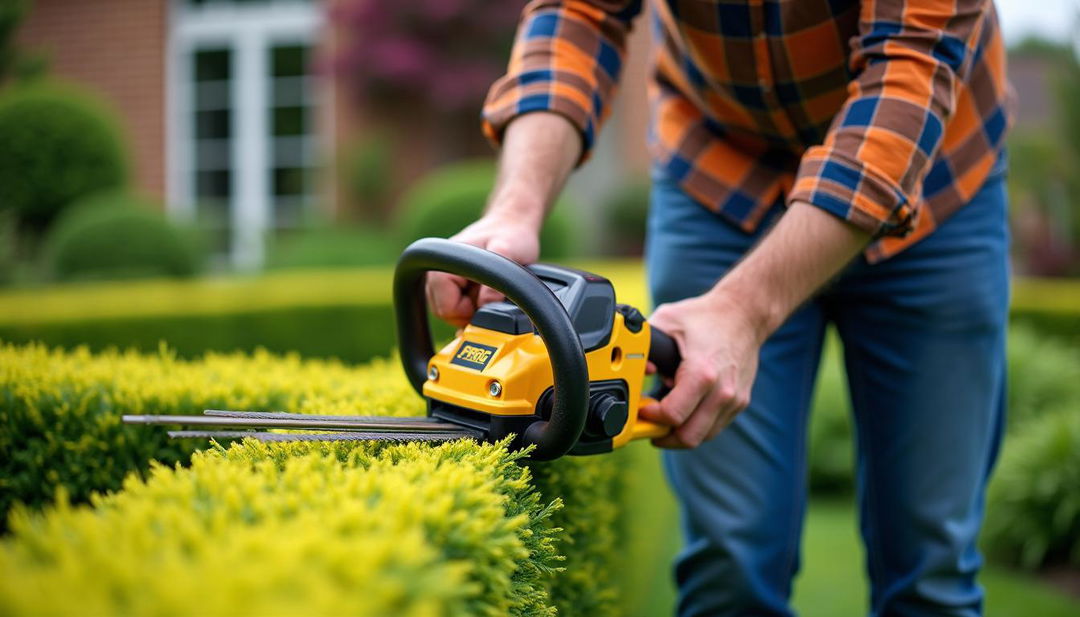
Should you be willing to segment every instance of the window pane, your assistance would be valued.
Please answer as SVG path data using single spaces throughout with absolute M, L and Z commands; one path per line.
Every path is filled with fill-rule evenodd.
M 291 45 L 289 46 L 277 46 L 272 51 L 272 77 L 294 77 L 307 75 L 307 63 L 308 47 L 298 45 Z
M 195 122 L 196 126 L 195 135 L 196 139 L 228 139 L 231 135 L 231 112 L 228 108 L 219 110 L 205 111 L 196 111 L 195 116 Z
M 196 173 L 195 192 L 199 201 L 204 201 L 225 200 L 226 202 L 231 194 L 231 170 L 225 169 L 221 170 L 200 171 Z
M 280 107 L 273 109 L 273 129 L 272 133 L 274 137 L 285 136 L 300 136 L 306 133 L 306 118 L 308 111 L 306 107 Z
M 273 174 L 273 192 L 275 197 L 282 196 L 301 196 L 305 194 L 307 183 L 307 170 L 300 168 L 275 168 Z
M 194 62 L 194 77 L 196 82 L 228 80 L 231 75 L 231 54 L 229 49 L 212 49 L 196 51 Z

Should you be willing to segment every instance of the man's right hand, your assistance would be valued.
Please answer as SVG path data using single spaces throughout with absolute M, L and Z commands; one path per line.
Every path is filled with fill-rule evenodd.
M 508 220 L 497 214 L 489 213 L 451 238 L 452 240 L 479 247 L 496 253 L 522 264 L 530 264 L 536 262 L 539 256 L 539 231 L 534 224 L 521 221 Z M 504 299 L 502 294 L 486 286 L 480 286 L 459 276 L 441 272 L 430 272 L 427 277 L 427 294 L 429 306 L 437 317 L 457 327 L 464 327 L 477 309 L 487 303 Z
M 451 239 L 495 252 L 522 264 L 533 264 L 539 258 L 539 234 L 546 212 L 562 189 L 568 175 L 581 154 L 581 137 L 569 120 L 559 114 L 548 112 L 532 112 L 521 116 L 511 122 L 506 129 L 501 150 L 498 175 L 484 216 L 455 235 Z M 428 303 L 436 316 L 458 327 L 464 327 L 478 308 L 486 303 L 502 299 L 502 295 L 489 288 L 483 288 L 461 277 L 444 273 L 430 272 L 427 278 Z

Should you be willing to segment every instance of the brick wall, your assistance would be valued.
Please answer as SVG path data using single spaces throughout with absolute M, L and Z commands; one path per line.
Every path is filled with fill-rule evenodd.
M 31 11 L 19 34 L 20 44 L 45 53 L 49 59 L 49 71 L 51 75 L 76 82 L 96 92 L 110 102 L 123 122 L 130 151 L 136 190 L 163 199 L 165 192 L 165 48 L 167 0 L 34 0 Z

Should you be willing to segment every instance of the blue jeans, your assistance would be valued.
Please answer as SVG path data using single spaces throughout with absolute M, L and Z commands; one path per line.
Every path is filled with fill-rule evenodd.
M 1003 162 L 974 198 L 930 236 L 891 259 L 871 266 L 862 257 L 792 316 L 763 346 L 751 403 L 720 436 L 694 450 L 664 452 L 668 479 L 680 500 L 685 543 L 676 565 L 680 616 L 788 615 L 792 579 L 799 567 L 799 546 L 807 493 L 806 449 L 808 412 L 827 324 L 835 324 L 842 342 L 856 429 L 858 505 L 871 589 L 872 616 L 980 615 L 983 593 L 975 578 L 982 561 L 975 545 L 982 517 L 985 487 L 1000 444 L 1004 419 L 1005 343 L 1008 297 L 1008 236 Z M 752 247 L 764 231 L 748 235 L 697 204 L 661 173 L 654 180 L 647 249 L 650 288 L 657 305 L 704 293 Z

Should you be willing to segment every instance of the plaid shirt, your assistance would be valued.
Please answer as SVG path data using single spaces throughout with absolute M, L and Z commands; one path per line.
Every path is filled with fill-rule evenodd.
M 932 232 L 941 221 L 968 202 L 983 183 L 1001 151 L 1010 115 L 1003 43 L 992 0 L 657 0 L 652 7 L 654 43 L 649 94 L 652 118 L 650 149 L 654 163 L 679 182 L 690 196 L 747 231 L 752 231 L 780 204 L 804 200 L 860 227 L 878 238 L 866 251 L 871 262 L 887 258 Z M 567 117 L 581 132 L 586 156 L 610 107 L 624 58 L 625 38 L 642 3 L 595 0 L 534 0 L 525 7 L 507 74 L 493 85 L 484 108 L 484 131 L 495 143 L 514 116 L 547 109 Z

